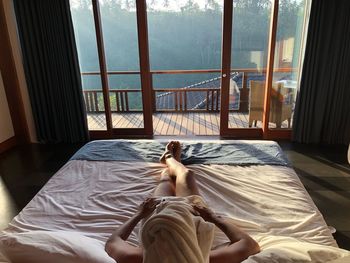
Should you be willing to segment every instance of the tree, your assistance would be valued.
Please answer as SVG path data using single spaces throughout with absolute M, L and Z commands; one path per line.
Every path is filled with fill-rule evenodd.
M 220 6 L 218 2 L 215 0 L 206 0 L 205 9 L 207 10 L 209 9 L 210 11 L 210 9 L 216 12 L 218 12 L 220 10 Z
M 206 0 L 203 9 L 193 0 L 189 0 L 178 10 L 171 10 L 169 0 L 149 0 L 148 5 L 148 23 L 150 62 L 152 69 L 208 69 L 221 67 L 222 15 L 222 10 L 218 0 Z M 136 0 L 103 0 L 100 5 L 101 9 L 102 26 L 108 70 L 139 70 L 139 60 L 136 17 L 134 4 Z M 232 47 L 232 67 L 246 68 L 257 68 L 251 57 L 253 52 L 267 53 L 271 7 L 271 0 L 234 0 Z M 72 8 L 72 13 L 82 73 L 83 71 L 99 71 L 93 16 L 91 10 L 91 0 L 74 0 L 80 2 Z M 297 22 L 300 17 L 303 4 L 302 0 L 280 0 L 277 38 L 280 40 L 295 36 Z M 156 87 L 178 87 L 214 77 L 213 75 L 193 74 L 193 75 L 154 76 L 154 82 Z M 140 88 L 140 81 L 138 76 L 110 76 L 110 83 L 112 88 Z M 86 75 L 84 84 L 92 88 L 101 87 L 99 76 L 93 78 Z M 169 8 L 155 9 L 161 3 Z M 262 65 L 266 66 L 266 61 L 262 61 Z
M 182 7 L 181 6 L 181 11 L 184 12 L 189 12 L 191 13 L 200 12 L 200 10 L 199 5 L 192 0 L 188 0 L 186 4 Z

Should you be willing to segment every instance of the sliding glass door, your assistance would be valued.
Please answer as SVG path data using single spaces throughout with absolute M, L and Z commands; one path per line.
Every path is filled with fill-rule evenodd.
M 224 25 L 222 67 L 222 88 L 221 135 L 225 136 L 278 138 L 290 136 L 293 115 L 299 74 L 303 29 L 305 20 L 304 7 L 306 1 L 302 0 L 255 0 L 251 1 L 243 0 L 236 0 L 232 1 L 225 1 L 224 12 Z
M 71 6 L 71 11 L 73 22 L 77 47 L 80 66 L 84 99 L 86 108 L 88 127 L 89 131 L 107 131 L 107 126 L 105 104 L 102 86 L 100 66 L 99 63 L 99 57 L 95 29 L 94 16 L 91 1 L 81 1 L 75 0 L 70 2 Z
M 225 29 L 223 41 L 223 58 L 222 71 L 225 76 L 222 83 L 222 101 L 221 126 L 222 124 L 221 135 L 228 136 L 261 137 L 262 134 L 261 125 L 264 107 L 264 88 L 256 89 L 255 85 L 264 85 L 266 77 L 266 71 L 268 52 L 269 28 L 271 17 L 271 0 L 262 1 L 258 0 L 249 1 L 245 0 L 225 1 Z
M 284 1 L 280 1 L 278 7 L 278 14 L 279 14 L 276 26 L 276 35 L 272 81 L 272 86 L 270 96 L 270 111 L 268 127 L 269 131 L 285 130 L 291 128 L 293 124 L 292 122 L 300 74 L 302 52 L 302 43 L 304 28 L 306 1 L 302 0 L 297 1 L 293 0 L 286 0 Z
M 109 90 L 109 100 L 111 108 L 112 129 L 123 128 L 144 128 L 143 108 L 141 86 L 138 40 L 136 6 L 135 1 L 130 1 L 126 4 L 110 1 L 112 2 L 101 2 L 100 7 L 104 47 L 106 58 L 106 62 Z
M 303 35 L 305 31 L 305 12 L 306 0 L 214 0 L 210 1 L 194 0 L 127 0 L 71 0 L 71 8 L 82 74 L 83 90 L 89 127 L 93 136 L 112 138 L 121 135 L 131 136 L 174 135 L 212 135 L 266 138 L 290 136 L 301 62 Z
M 140 54 L 141 47 L 147 39 L 139 38 L 140 32 L 145 30 L 141 25 L 145 25 L 145 21 L 139 21 L 144 18 L 142 8 L 136 1 L 124 1 L 72 0 L 71 7 L 76 36 L 83 81 L 83 89 L 89 128 L 90 132 L 101 137 L 112 137 L 118 135 L 139 135 L 152 136 L 152 118 L 150 108 L 150 102 L 145 101 L 147 90 L 150 86 L 142 75 L 141 64 L 141 59 L 145 60 Z
M 220 84 L 220 80 L 223 0 L 208 1 L 196 0 L 191 1 L 185 0 L 172 0 L 168 1 L 158 0 L 147 0 L 147 10 L 150 66 L 152 78 L 154 106 L 153 110 L 154 120 L 154 135 L 219 135 Z

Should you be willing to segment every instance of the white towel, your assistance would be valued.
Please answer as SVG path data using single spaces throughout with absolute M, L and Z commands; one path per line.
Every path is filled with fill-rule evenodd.
M 205 263 L 209 262 L 209 255 L 214 235 L 214 225 L 204 221 L 200 216 L 194 216 L 191 212 L 191 203 L 199 203 L 204 204 L 202 200 L 199 196 L 193 196 L 186 198 L 170 198 L 160 203 L 156 209 L 155 213 L 144 223 L 141 233 L 142 244 L 144 248 L 144 256 L 143 263 L 150 263 L 160 262 L 169 263 L 178 262 L 185 263 Z

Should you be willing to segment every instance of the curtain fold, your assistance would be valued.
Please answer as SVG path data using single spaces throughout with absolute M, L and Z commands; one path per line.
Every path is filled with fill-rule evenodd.
M 88 133 L 84 102 L 82 92 L 82 88 L 78 58 L 73 30 L 73 25 L 70 12 L 69 0 L 14 0 L 19 35 L 21 43 L 25 73 L 38 139 L 41 142 L 46 143 L 69 142 L 83 142 L 88 140 Z
M 350 140 L 350 14 L 350 1 L 346 0 L 313 0 L 311 9 L 304 62 L 300 86 L 300 90 L 297 98 L 293 124 L 293 140 L 298 142 L 307 143 L 349 144 Z

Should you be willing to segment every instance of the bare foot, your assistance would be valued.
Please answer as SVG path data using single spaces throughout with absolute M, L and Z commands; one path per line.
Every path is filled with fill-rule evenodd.
M 172 141 L 173 145 L 173 154 L 175 159 L 179 162 L 181 162 L 181 149 L 182 151 L 181 145 L 179 141 Z
M 164 164 L 166 163 L 166 159 L 172 157 L 178 161 L 179 162 L 181 162 L 181 145 L 179 141 L 171 141 L 166 145 L 165 150 L 165 151 L 163 154 L 160 159 L 160 162 Z
M 168 143 L 165 148 L 165 152 L 163 154 L 160 158 L 160 163 L 166 164 L 164 163 L 166 163 L 166 159 L 172 157 L 174 157 L 174 150 L 173 143 L 172 141 Z

